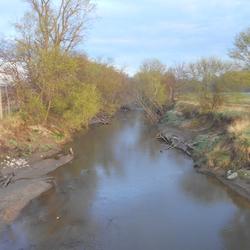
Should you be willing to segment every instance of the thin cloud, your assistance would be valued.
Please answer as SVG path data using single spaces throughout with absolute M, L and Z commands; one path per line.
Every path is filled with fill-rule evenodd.
M 177 0 L 179 1 L 168 0 L 95 0 L 97 7 L 97 14 L 98 18 L 94 23 L 93 27 L 89 32 L 87 41 L 83 44 L 82 49 L 92 57 L 114 58 L 115 64 L 119 67 L 126 65 L 130 73 L 135 71 L 139 66 L 140 62 L 146 58 L 157 57 L 164 63 L 169 65 L 178 62 L 193 60 L 200 57 L 212 55 L 217 55 L 223 58 L 227 58 L 227 51 L 232 45 L 235 35 L 250 25 L 249 19 L 250 13 L 250 0 Z M 12 30 L 10 24 L 23 15 L 26 6 L 22 0 L 0 0 L 0 29 L 3 34 L 11 34 Z

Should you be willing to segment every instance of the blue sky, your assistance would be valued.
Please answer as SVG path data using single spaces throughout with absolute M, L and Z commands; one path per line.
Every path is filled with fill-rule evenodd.
M 158 58 L 164 63 L 170 66 L 177 63 L 185 61 L 191 61 L 204 56 L 218 56 L 226 59 L 228 49 L 232 47 L 234 37 L 239 32 L 250 26 L 250 0 L 94 0 L 97 4 L 96 19 L 88 33 L 87 39 L 82 48 L 90 57 L 97 58 L 113 58 L 114 64 L 132 74 L 137 70 L 140 64 L 144 59 L 153 58 Z M 0 34 L 5 35 L 13 35 L 13 30 L 10 23 L 17 21 L 24 13 L 26 4 L 21 0 L 0 0 Z

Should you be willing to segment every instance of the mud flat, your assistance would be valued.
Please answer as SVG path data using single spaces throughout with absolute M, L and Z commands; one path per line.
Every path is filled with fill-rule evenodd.
M 4 167 L 1 172 L 2 172 L 2 176 L 12 176 L 7 186 L 0 188 L 0 232 L 4 225 L 9 224 L 15 220 L 19 214 L 22 209 L 33 199 L 37 197 L 44 192 L 50 189 L 54 184 L 53 179 L 48 176 L 49 173 L 62 166 L 70 162 L 73 158 L 73 154 L 64 154 L 58 149 L 54 149 L 42 155 L 40 154 L 34 154 L 27 160 L 27 164 L 18 168 L 13 168 L 13 166 Z

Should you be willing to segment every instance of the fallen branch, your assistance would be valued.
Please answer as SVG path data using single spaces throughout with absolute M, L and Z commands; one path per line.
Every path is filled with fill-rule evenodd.
M 186 154 L 191 157 L 192 154 L 191 154 L 190 150 L 194 150 L 194 146 L 193 145 L 186 142 L 177 136 L 175 135 L 164 135 L 161 133 L 159 133 L 156 138 L 169 145 L 169 147 L 165 150 L 170 150 L 175 148 L 176 149 L 180 150 Z
M 13 173 L 9 174 L 5 176 L 1 176 L 0 179 L 0 187 L 7 187 L 11 182 L 12 184 L 13 179 L 15 175 L 16 174 Z

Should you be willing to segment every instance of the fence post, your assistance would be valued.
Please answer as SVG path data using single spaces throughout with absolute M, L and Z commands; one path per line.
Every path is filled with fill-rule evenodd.
M 0 120 L 3 119 L 3 108 L 2 95 L 2 88 L 0 84 Z

